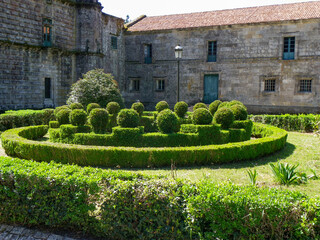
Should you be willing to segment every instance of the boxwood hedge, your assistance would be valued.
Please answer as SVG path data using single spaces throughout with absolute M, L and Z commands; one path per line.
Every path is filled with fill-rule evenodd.
M 269 154 L 281 149 L 285 146 L 287 135 L 286 131 L 274 127 L 256 123 L 253 127 L 253 135 L 258 136 L 263 136 L 263 138 L 241 142 L 216 145 L 212 145 L 185 147 L 140 148 L 128 147 L 106 147 L 63 144 L 29 140 L 41 137 L 46 132 L 47 126 L 34 126 L 8 130 L 1 135 L 2 145 L 8 155 L 26 159 L 32 159 L 38 161 L 45 161 L 49 162 L 54 159 L 57 162 L 82 165 L 113 167 L 119 166 L 124 167 L 155 167 L 170 166 L 173 159 L 177 166 L 206 165 L 228 162 L 252 159 Z M 26 134 L 32 132 L 32 137 L 25 138 Z
M 237 186 L 230 183 L 218 185 L 209 181 L 194 183 L 178 179 L 174 180 L 118 171 L 105 170 L 88 167 L 83 168 L 75 165 L 65 165 L 52 162 L 44 163 L 5 157 L 0 157 L 0 223 L 16 224 L 32 227 L 43 227 L 80 232 L 103 239 L 281 239 L 317 239 L 320 234 L 320 198 L 309 198 L 297 192 L 290 192 L 277 189 L 261 188 L 245 186 Z

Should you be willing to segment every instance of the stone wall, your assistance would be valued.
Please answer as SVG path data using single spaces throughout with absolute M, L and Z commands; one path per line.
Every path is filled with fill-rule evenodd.
M 126 32 L 125 38 L 126 52 L 126 76 L 125 95 L 128 102 L 139 100 L 152 106 L 158 101 L 165 99 L 172 105 L 175 103 L 177 90 L 177 62 L 174 56 L 174 47 L 179 44 L 183 47 L 183 55 L 180 65 L 180 99 L 192 104 L 203 99 L 204 91 L 204 75 L 209 74 L 219 74 L 219 99 L 224 100 L 236 99 L 245 103 L 252 112 L 312 112 L 319 111 L 320 101 L 320 45 L 319 39 L 320 27 L 320 20 L 306 20 L 276 23 L 237 25 L 206 28 L 197 28 L 185 30 L 175 30 L 159 32 Z M 282 60 L 283 46 L 283 38 L 292 36 L 296 38 L 295 54 L 295 60 Z M 217 41 L 217 62 L 207 62 L 208 41 Z M 299 93 L 298 84 L 300 79 L 312 79 L 312 93 Z M 143 48 L 145 44 L 152 44 L 152 64 L 144 64 L 144 52 Z M 272 92 L 264 92 L 264 81 L 267 77 L 276 79 L 276 90 Z M 155 91 L 155 81 L 160 78 L 165 79 L 165 91 L 161 92 Z M 140 91 L 131 91 L 130 86 L 130 79 L 140 79 Z
M 70 86 L 86 72 L 95 68 L 102 68 L 107 72 L 112 73 L 119 82 L 123 78 L 123 71 L 118 70 L 123 64 L 124 44 L 121 45 L 123 20 L 103 13 L 101 5 L 95 0 L 78 1 L 68 0 L 0 0 L 0 110 L 14 109 L 51 107 L 65 104 Z M 52 47 L 43 47 L 43 19 L 52 19 Z M 110 48 L 110 34 L 118 35 L 119 40 L 118 49 L 113 52 Z M 45 78 L 51 78 L 51 98 L 45 98 Z

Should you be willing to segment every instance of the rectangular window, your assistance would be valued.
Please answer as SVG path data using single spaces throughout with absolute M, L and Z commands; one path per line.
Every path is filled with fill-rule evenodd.
M 265 79 L 264 84 L 264 91 L 267 92 L 275 92 L 276 83 L 276 79 Z
M 140 89 L 140 79 L 132 79 L 131 82 L 131 91 L 139 91 Z
M 52 20 L 50 19 L 43 19 L 43 46 L 46 47 L 51 47 L 52 45 Z
M 303 79 L 299 81 L 299 91 L 302 92 L 312 92 L 312 80 L 310 79 Z
M 293 60 L 295 56 L 295 37 L 285 37 L 284 40 L 283 56 L 283 60 Z
M 207 62 L 216 62 L 217 50 L 217 41 L 209 41 L 208 44 L 208 53 Z
M 112 49 L 117 49 L 117 37 L 115 36 L 111 36 L 111 45 Z
M 51 98 L 51 78 L 45 78 L 45 98 Z
M 152 62 L 152 46 L 151 44 L 148 44 L 144 45 L 144 63 L 147 64 L 151 64 Z
M 164 91 L 165 89 L 165 80 L 163 79 L 159 79 L 157 80 L 156 81 L 156 91 Z

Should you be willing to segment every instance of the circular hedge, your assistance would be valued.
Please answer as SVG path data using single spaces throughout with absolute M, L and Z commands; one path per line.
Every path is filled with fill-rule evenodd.
M 203 108 L 208 109 L 207 105 L 204 103 L 196 103 L 193 108 L 193 111 L 198 110 L 196 109 Z
M 82 109 L 75 109 L 71 111 L 69 118 L 70 123 L 75 126 L 82 126 L 86 124 L 87 120 L 87 116 L 86 112 Z
M 118 104 L 120 103 L 114 102 L 109 102 L 106 107 L 107 110 L 109 114 L 115 115 L 113 114 L 118 114 L 121 109 L 120 105 Z
M 165 101 L 161 101 L 157 103 L 155 107 L 156 111 L 159 112 L 160 112 L 165 109 L 169 109 L 169 106 L 167 102 Z
M 139 115 L 140 116 L 142 116 L 144 109 L 144 105 L 140 102 L 136 102 L 132 104 L 131 108 L 136 111 Z
M 158 148 L 110 147 L 88 146 L 64 144 L 54 144 L 50 142 L 35 141 L 26 139 L 27 137 L 35 139 L 43 137 L 47 132 L 49 126 L 34 126 L 8 130 L 2 133 L 1 138 L 3 147 L 9 156 L 38 161 L 45 161 L 50 162 L 53 160 L 57 162 L 87 166 L 93 166 L 114 167 L 118 166 L 125 167 L 134 167 L 138 168 L 145 167 L 163 167 L 171 165 L 171 159 L 174 159 L 177 166 L 208 165 L 248 160 L 267 155 L 275 152 L 283 148 L 286 145 L 287 131 L 275 127 L 262 124 L 254 123 L 253 133 L 258 135 L 262 133 L 266 137 L 253 139 L 248 141 L 224 144 L 186 147 L 162 147 Z
M 61 109 L 60 109 L 56 115 L 56 118 L 60 125 L 64 124 L 68 124 L 70 123 L 69 120 L 69 116 L 71 112 L 71 109 L 69 108 L 63 108 Z
M 246 120 L 248 115 L 248 113 L 246 107 L 243 105 L 235 104 L 230 107 L 230 110 L 233 112 L 235 120 Z
M 214 116 L 215 122 L 219 124 L 221 124 L 221 128 L 224 129 L 228 129 L 234 121 L 234 115 L 232 111 L 228 108 L 224 107 L 225 108 L 219 108 L 216 112 Z
M 91 111 L 96 108 L 101 108 L 99 104 L 97 103 L 90 103 L 89 105 L 88 103 L 86 110 L 87 110 L 87 114 L 90 114 Z
M 209 110 L 204 108 L 197 108 L 193 113 L 192 119 L 194 124 L 197 125 L 204 125 L 211 124 L 213 118 Z
M 157 122 L 159 130 L 163 133 L 167 133 L 165 134 L 177 132 L 179 131 L 179 121 L 177 115 L 169 109 L 165 109 L 158 114 L 157 118 Z
M 68 105 L 64 105 L 62 106 L 56 107 L 54 110 L 54 116 L 57 117 L 58 112 L 64 109 L 69 109 L 70 111 L 70 107 Z
M 100 108 L 96 108 L 92 109 L 89 115 L 89 122 L 95 134 L 96 133 L 101 134 L 106 132 L 108 123 L 109 115 L 106 109 Z
M 217 110 L 219 106 L 222 102 L 220 100 L 216 100 L 209 105 L 209 110 L 212 115 L 213 116 Z
M 186 102 L 182 101 L 178 102 L 177 102 L 174 107 L 174 111 L 177 115 L 178 117 L 183 118 L 184 118 L 184 117 L 188 110 L 188 104 Z
M 139 115 L 135 110 L 131 109 L 122 109 L 119 113 L 117 118 L 117 122 L 120 127 L 127 128 L 134 128 L 138 126 L 139 124 L 140 119 Z
M 78 103 L 74 102 L 76 103 L 72 103 L 71 102 L 70 107 L 72 110 L 77 109 L 84 109 L 84 106 L 80 103 Z

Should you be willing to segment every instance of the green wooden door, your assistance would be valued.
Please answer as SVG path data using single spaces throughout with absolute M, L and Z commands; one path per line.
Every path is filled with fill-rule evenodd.
M 204 97 L 203 99 L 204 103 L 209 104 L 214 101 L 218 99 L 218 91 L 219 75 L 217 74 L 213 74 L 215 75 L 205 75 L 204 78 Z

